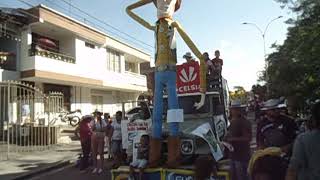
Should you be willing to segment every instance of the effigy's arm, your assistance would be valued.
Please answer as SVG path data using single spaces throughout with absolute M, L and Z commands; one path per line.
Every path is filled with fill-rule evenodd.
M 132 12 L 132 10 L 140 7 L 153 2 L 152 0 L 141 0 L 128 6 L 126 9 L 127 14 L 133 19 L 146 28 L 150 30 L 155 30 L 155 27 L 140 17 L 136 14 Z
M 200 87 L 202 92 L 205 92 L 206 90 L 206 67 L 204 58 L 202 54 L 191 39 L 184 30 L 181 26 L 177 21 L 173 21 L 171 25 L 176 28 L 179 34 L 180 34 L 182 38 L 191 50 L 200 61 Z
M 171 25 L 176 28 L 178 32 L 182 38 L 191 50 L 200 61 L 200 86 L 202 94 L 200 102 L 195 104 L 195 105 L 197 108 L 197 109 L 201 108 L 204 104 L 206 88 L 206 66 L 204 58 L 202 54 L 196 46 L 191 39 L 183 29 L 180 24 L 176 21 L 173 21 Z

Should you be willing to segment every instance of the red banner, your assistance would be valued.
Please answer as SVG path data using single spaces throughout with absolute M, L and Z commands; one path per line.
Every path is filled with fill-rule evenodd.
M 177 66 L 177 90 L 178 94 L 192 93 L 199 92 L 200 90 L 200 67 L 198 63 L 199 62 L 192 62 L 190 63 L 186 63 Z

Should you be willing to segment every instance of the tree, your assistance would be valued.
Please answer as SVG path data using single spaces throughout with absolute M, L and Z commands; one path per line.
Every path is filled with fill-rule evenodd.
M 248 92 L 246 92 L 246 90 L 241 86 L 235 86 L 234 89 L 234 91 L 229 92 L 231 100 L 239 100 L 242 104 L 246 104 L 248 99 Z
M 285 96 L 289 98 L 289 100 L 295 101 L 297 106 L 302 107 L 306 100 L 313 100 L 320 97 L 320 0 L 275 0 L 278 2 L 284 7 L 288 7 L 292 12 L 296 13 L 297 17 L 296 19 L 289 19 L 288 23 L 291 25 L 288 29 L 287 37 L 283 45 L 276 45 L 273 47 L 277 50 L 268 56 L 267 60 L 269 65 L 267 70 L 268 78 L 264 76 L 264 80 L 268 80 L 268 84 L 270 88 L 270 92 L 269 96 Z
M 267 92 L 267 89 L 265 85 L 262 86 L 258 84 L 257 85 L 253 85 L 251 91 L 254 95 L 258 95 L 259 99 L 264 100 L 268 99 L 267 98 L 266 96 Z

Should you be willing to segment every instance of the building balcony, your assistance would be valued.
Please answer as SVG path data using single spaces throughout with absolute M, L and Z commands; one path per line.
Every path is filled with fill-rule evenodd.
M 145 75 L 137 74 L 139 73 L 134 73 L 126 71 L 124 74 L 128 82 L 128 84 L 132 84 L 137 86 L 146 87 L 146 84 L 147 80 Z
M 33 49 L 29 49 L 29 56 L 39 56 L 47 58 L 61 61 L 69 63 L 75 64 L 76 61 L 74 57 L 70 56 L 60 53 L 53 52 L 46 50 L 39 50 L 35 48 L 31 48 Z

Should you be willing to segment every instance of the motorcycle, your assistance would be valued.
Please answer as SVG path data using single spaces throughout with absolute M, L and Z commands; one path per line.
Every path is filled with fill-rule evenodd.
M 73 111 L 69 112 L 65 111 L 58 115 L 59 119 L 63 122 L 69 122 L 69 123 L 72 127 L 76 127 L 80 122 L 81 112 L 82 111 L 78 109 L 78 110 Z

